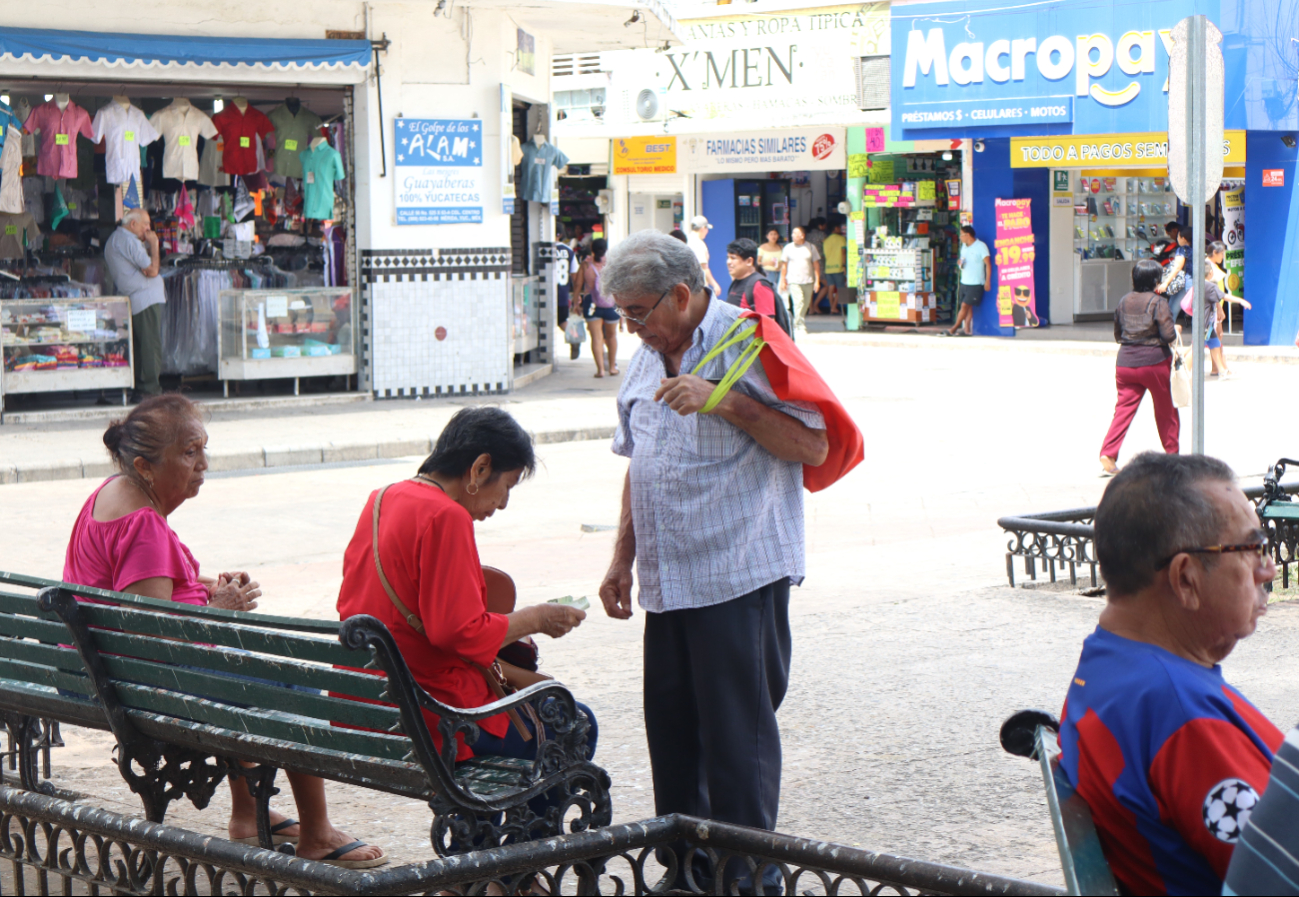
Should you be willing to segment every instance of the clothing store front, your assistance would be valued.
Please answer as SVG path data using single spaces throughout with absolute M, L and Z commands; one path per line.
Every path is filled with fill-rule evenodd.
M 3 394 L 123 389 L 133 386 L 132 318 L 105 261 L 105 247 L 127 208 L 147 210 L 157 235 L 166 300 L 161 309 L 162 380 L 164 387 L 246 389 L 245 381 L 279 381 L 271 391 L 356 389 L 358 366 L 353 322 L 355 273 L 352 84 L 365 79 L 372 46 L 363 40 L 251 40 L 96 34 L 92 52 L 71 32 L 0 29 L 0 116 L 6 123 L 0 170 L 0 317 L 3 324 Z

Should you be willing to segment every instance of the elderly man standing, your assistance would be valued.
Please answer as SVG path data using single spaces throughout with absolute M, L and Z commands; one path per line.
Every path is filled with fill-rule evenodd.
M 1267 783 L 1273 756 L 1284 737 L 1238 690 L 1226 683 L 1219 665 L 1239 641 L 1253 633 L 1268 600 L 1264 587 L 1276 573 L 1255 509 L 1235 482 L 1231 468 L 1214 458 L 1147 453 L 1137 456 L 1111 481 L 1094 516 L 1095 548 L 1109 594 L 1097 628 L 1087 639 L 1068 692 L 1060 735 L 1062 769 L 1092 811 L 1106 858 L 1125 894 L 1218 894 L 1242 827 Z
M 119 293 L 129 297 L 132 315 L 134 342 L 133 351 L 136 396 L 161 394 L 160 376 L 162 365 L 162 314 L 166 296 L 160 270 L 159 243 L 157 235 L 152 229 L 149 213 L 142 209 L 127 209 L 119 226 L 107 240 L 104 251 L 105 261 Z
M 816 407 L 778 401 L 759 363 L 752 366 L 710 414 L 700 411 L 744 346 L 736 345 L 703 362 L 741 313 L 709 293 L 693 251 L 676 240 L 651 230 L 629 236 L 610 255 L 601 280 L 629 329 L 644 342 L 631 361 L 618 397 L 619 424 L 612 449 L 630 460 L 613 560 L 599 592 L 609 616 L 630 619 L 634 561 L 639 579 L 639 602 L 647 614 L 644 635 L 644 710 L 657 814 L 683 813 L 766 829 L 775 827 L 779 801 L 782 749 L 775 715 L 787 688 L 791 648 L 788 608 L 790 586 L 804 577 L 803 464 L 821 466 L 829 453 L 824 421 Z

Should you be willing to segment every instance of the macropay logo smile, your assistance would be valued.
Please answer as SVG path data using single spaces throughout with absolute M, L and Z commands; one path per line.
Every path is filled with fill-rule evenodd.
M 987 79 L 999 83 L 1025 80 L 1031 55 L 1033 64 L 1045 80 L 1060 81 L 1074 74 L 1075 94 L 1080 97 L 1088 96 L 1106 107 L 1120 107 L 1135 99 L 1141 91 L 1141 84 L 1134 80 L 1119 90 L 1109 90 L 1090 82 L 1105 76 L 1115 64 L 1126 75 L 1152 74 L 1156 71 L 1156 31 L 1127 31 L 1115 42 L 1106 34 L 1079 35 L 1072 40 L 1062 35 L 1052 35 L 1039 42 L 1036 38 L 995 40 L 985 46 L 984 42 L 960 42 L 948 52 L 942 28 L 932 28 L 927 33 L 914 28 L 908 34 L 904 68 L 903 88 L 915 88 L 918 76 L 930 77 L 937 86 L 981 84 Z M 1170 55 L 1173 44 L 1171 29 L 1157 31 L 1166 58 Z M 1162 89 L 1168 92 L 1167 78 Z

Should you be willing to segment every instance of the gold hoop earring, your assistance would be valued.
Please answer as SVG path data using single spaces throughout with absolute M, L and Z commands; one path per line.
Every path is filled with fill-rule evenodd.
M 478 494 L 479 490 L 478 484 L 470 483 L 466 488 L 466 493 L 472 496 Z

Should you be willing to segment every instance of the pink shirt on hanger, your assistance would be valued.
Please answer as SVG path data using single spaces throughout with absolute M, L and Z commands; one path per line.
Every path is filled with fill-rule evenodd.
M 24 124 L 24 131 L 33 134 L 40 130 L 41 138 L 39 146 L 37 171 L 39 175 L 60 178 L 76 178 L 78 174 L 77 147 L 77 135 L 81 134 L 91 141 L 95 140 L 90 116 L 85 109 L 71 101 L 63 110 L 52 100 L 32 109 Z

